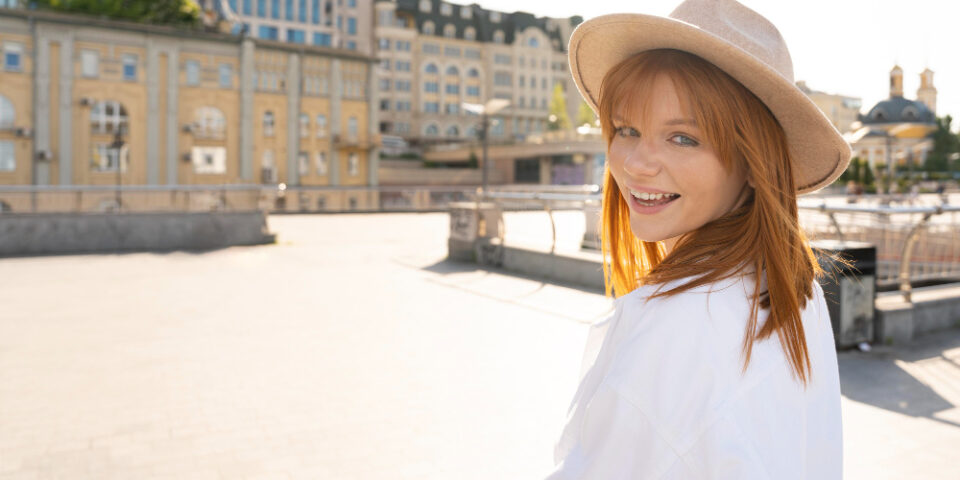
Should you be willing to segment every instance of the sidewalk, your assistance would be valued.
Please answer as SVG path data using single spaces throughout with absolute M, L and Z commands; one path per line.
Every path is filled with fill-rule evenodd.
M 552 450 L 576 383 L 587 323 L 606 317 L 612 302 L 598 293 L 445 261 L 448 215 L 434 214 L 286 215 L 269 218 L 278 245 L 230 248 L 203 253 L 99 255 L 0 259 L 5 285 L 0 298 L 0 479 L 183 479 L 540 479 L 552 465 Z M 841 353 L 846 479 L 957 479 L 955 463 L 960 438 L 960 329 L 922 338 L 907 348 Z

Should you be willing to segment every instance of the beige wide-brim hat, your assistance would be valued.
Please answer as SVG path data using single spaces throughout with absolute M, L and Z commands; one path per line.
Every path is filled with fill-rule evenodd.
M 571 71 L 579 92 L 595 112 L 599 114 L 598 103 L 601 83 L 608 70 L 633 55 L 650 49 L 676 49 L 694 54 L 712 63 L 736 79 L 763 101 L 784 129 L 793 163 L 797 190 L 800 194 L 813 192 L 831 183 L 847 168 L 851 155 L 851 148 L 825 115 L 794 83 L 792 60 L 785 42 L 776 27 L 761 15 L 733 0 L 686 0 L 667 17 L 628 13 L 599 16 L 580 24 L 573 32 L 569 41 L 568 57 Z

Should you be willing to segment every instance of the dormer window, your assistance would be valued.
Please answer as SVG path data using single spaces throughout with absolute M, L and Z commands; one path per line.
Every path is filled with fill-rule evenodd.
M 461 18 L 466 19 L 468 19 L 472 18 L 472 11 L 470 7 L 468 6 L 462 6 L 460 9 L 460 14 Z
M 500 30 L 498 30 L 494 32 L 493 37 L 493 42 L 498 44 L 502 44 L 505 43 L 505 39 L 504 32 Z
M 443 35 L 444 37 L 449 38 L 454 38 L 456 35 L 456 29 L 455 25 L 452 24 L 448 24 L 444 26 Z
M 431 12 L 432 8 L 432 4 L 431 0 L 420 0 L 419 5 L 419 9 L 421 12 L 425 12 L 427 13 Z
M 435 31 L 435 27 L 432 21 L 427 21 L 423 23 L 422 28 L 422 33 L 425 35 L 433 35 Z
M 491 22 L 498 23 L 501 21 L 501 13 L 497 11 L 491 11 L 489 15 L 490 19 Z
M 452 14 L 452 5 L 447 3 L 442 3 L 440 9 L 441 14 L 445 16 L 451 16 Z
M 539 47 L 539 41 L 537 37 L 528 37 L 527 44 L 527 46 L 530 47 L 535 48 Z
M 872 119 L 876 121 L 881 121 L 886 120 L 886 116 L 882 111 L 878 110 L 879 111 L 875 111 L 872 115 Z

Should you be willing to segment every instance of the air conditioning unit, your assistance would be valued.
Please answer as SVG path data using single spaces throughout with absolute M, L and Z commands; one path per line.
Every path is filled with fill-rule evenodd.
M 82 106 L 88 106 L 92 105 L 95 101 L 91 98 L 87 97 L 83 97 L 79 99 L 79 104 Z
M 188 153 L 183 153 L 181 157 L 183 162 L 186 163 L 190 163 L 192 160 L 192 153 L 190 152 L 186 152 Z
M 19 137 L 30 137 L 33 133 L 31 128 L 27 127 L 17 127 L 14 131 L 15 135 Z
M 332 143 L 337 144 L 341 142 L 341 135 L 339 134 L 333 134 L 332 137 Z
M 182 131 L 185 133 L 191 133 L 193 130 L 193 124 L 184 124 L 182 127 Z
M 44 161 L 49 160 L 53 157 L 52 156 L 51 152 L 47 150 L 40 150 L 36 152 L 36 159 L 39 161 Z

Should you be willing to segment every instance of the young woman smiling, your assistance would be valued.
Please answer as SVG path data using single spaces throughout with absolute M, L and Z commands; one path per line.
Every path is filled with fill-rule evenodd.
M 608 152 L 602 216 L 602 245 L 607 292 L 616 296 L 614 314 L 591 328 L 583 361 L 583 374 L 555 453 L 556 467 L 548 479 L 837 479 L 842 477 L 842 437 L 839 382 L 833 334 L 823 293 L 815 278 L 822 273 L 798 223 L 796 196 L 829 185 L 845 168 L 852 152 L 820 110 L 793 84 L 792 64 L 783 38 L 769 21 L 733 0 L 687 0 L 668 17 L 633 14 L 606 15 L 582 23 L 570 37 L 570 67 L 582 96 L 598 112 Z

